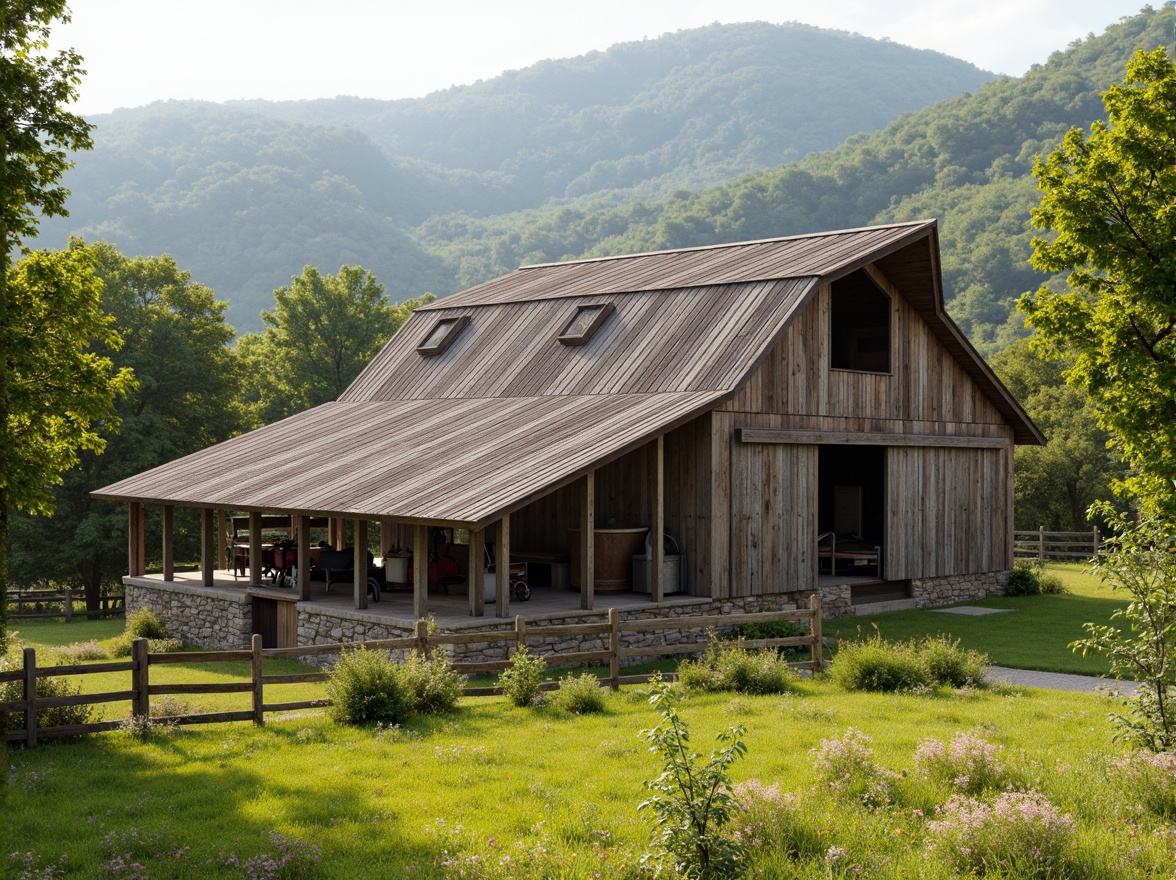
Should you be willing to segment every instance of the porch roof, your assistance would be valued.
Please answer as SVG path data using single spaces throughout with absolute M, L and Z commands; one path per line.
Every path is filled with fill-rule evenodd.
M 443 399 L 328 403 L 100 489 L 92 494 L 99 498 L 291 513 L 320 513 L 430 523 L 451 523 L 480 528 L 712 408 L 724 393 L 708 392 L 613 395 L 570 395 L 527 398 Z

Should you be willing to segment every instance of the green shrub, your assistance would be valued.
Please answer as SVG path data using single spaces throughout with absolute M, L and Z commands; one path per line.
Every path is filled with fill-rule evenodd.
M 126 633 L 130 634 L 132 638 L 146 638 L 150 640 L 162 640 L 168 638 L 167 630 L 156 614 L 148 608 L 140 608 L 128 615 L 126 622 Z
M 1070 592 L 1060 577 L 1052 572 L 1042 572 L 1039 578 L 1039 590 L 1041 594 L 1048 594 L 1052 595 L 1067 594 Z
M 112 657 L 118 658 L 131 656 L 133 652 L 133 642 L 136 636 L 127 631 L 100 643 L 102 648 Z M 148 639 L 148 651 L 152 653 L 169 653 L 183 650 L 184 644 L 177 639 L 164 638 L 160 639 Z
M 400 666 L 398 673 L 402 678 L 407 692 L 411 695 L 412 711 L 416 714 L 439 714 L 453 710 L 457 704 L 464 686 L 464 677 L 455 671 L 447 654 L 435 652 L 427 658 L 414 651 L 406 662 Z
M 500 674 L 499 682 L 505 696 L 516 706 L 522 707 L 534 705 L 540 700 L 546 662 L 543 658 L 530 654 L 525 646 L 521 646 L 511 659 L 509 667 Z
M 337 722 L 351 725 L 374 724 L 395 724 L 412 713 L 413 695 L 406 684 L 406 677 L 400 673 L 397 664 L 384 652 L 361 648 L 353 650 L 346 650 L 331 670 L 326 689 L 332 702 L 331 715 Z
M 678 664 L 677 679 L 685 688 L 705 692 L 734 692 L 757 695 L 786 693 L 793 689 L 797 675 L 773 649 L 748 650 L 742 646 L 742 641 L 726 642 L 712 637 L 709 647 L 703 657 L 696 660 L 683 660 Z
M 751 641 L 773 639 L 791 638 L 809 635 L 809 631 L 790 620 L 779 620 L 763 623 L 738 624 L 719 637 L 724 640 L 746 640 Z M 810 659 L 812 649 L 802 646 L 774 648 L 779 657 L 793 661 Z
M 575 714 L 586 714 L 602 712 L 605 706 L 605 695 L 598 678 L 587 672 L 577 676 L 568 675 L 560 681 L 560 689 L 553 695 L 552 702 L 555 707 Z
M 877 634 L 866 640 L 840 642 L 829 672 L 835 682 L 845 689 L 851 691 L 889 692 L 927 688 L 932 682 L 926 668 L 911 645 L 887 642 Z
M 71 705 L 37 709 L 36 718 L 38 728 L 74 725 L 89 723 L 93 716 L 93 708 L 89 705 Z M 81 693 L 80 687 L 70 685 L 67 679 L 43 676 L 37 678 L 35 688 L 36 698 L 43 699 L 75 696 Z M 10 681 L 0 684 L 0 702 L 19 702 L 24 698 L 23 681 Z M 0 713 L 0 731 L 22 729 L 25 724 L 24 712 Z M 14 641 L 9 653 L 0 658 L 0 673 L 23 668 L 23 660 L 18 658 Z
M 1156 753 L 1146 749 L 1132 752 L 1113 762 L 1108 774 L 1112 782 L 1123 794 L 1123 803 L 1137 806 L 1143 810 L 1167 819 L 1176 816 L 1176 754 L 1169 752 Z
M 1016 560 L 1005 591 L 1007 596 L 1019 596 L 1036 595 L 1040 593 L 1041 569 L 1036 563 L 1021 560 Z
M 959 647 L 959 640 L 951 640 L 949 636 L 941 635 L 927 636 L 915 648 L 916 655 L 924 667 L 932 683 L 956 688 L 967 687 L 986 688 L 986 676 L 989 663 L 987 655 L 971 650 L 964 650 Z

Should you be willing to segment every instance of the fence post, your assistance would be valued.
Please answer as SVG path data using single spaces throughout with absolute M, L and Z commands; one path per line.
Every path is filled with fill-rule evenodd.
M 516 615 L 515 622 L 516 644 L 517 650 L 522 650 L 526 648 L 526 623 L 523 615 Z
M 422 658 L 428 657 L 429 653 L 428 630 L 428 625 L 426 619 L 422 617 L 416 620 L 414 635 L 417 643 L 416 649 Z
M 64 612 L 66 622 L 71 622 L 73 615 L 73 604 L 72 589 L 67 586 L 64 590 Z
M 610 607 L 608 611 L 609 633 L 610 673 L 610 687 L 615 691 L 619 689 L 619 654 L 620 642 L 619 613 L 617 607 Z
M 30 749 L 35 748 L 37 743 L 36 693 L 36 662 L 35 649 L 27 646 L 23 652 L 24 669 L 23 692 L 24 690 L 25 710 L 26 746 Z
M 1094 559 L 1097 561 L 1100 549 L 1100 532 L 1097 525 L 1092 528 L 1093 536 L 1093 551 Z
M 1040 563 L 1044 564 L 1045 558 L 1044 526 L 1039 526 L 1039 538 L 1038 542 L 1039 546 L 1038 551 L 1038 558 Z
M 150 711 L 149 686 L 149 644 L 146 638 L 135 638 L 132 643 L 132 658 L 135 664 L 133 672 L 133 685 L 134 697 L 132 703 L 132 715 L 136 717 L 149 717 Z
M 814 675 L 823 671 L 823 646 L 822 623 L 822 605 L 819 592 L 814 592 L 810 599 L 810 606 L 811 620 L 810 627 L 813 640 L 812 649 L 812 663 Z
M 264 726 L 264 699 L 262 675 L 262 654 L 263 640 L 261 634 L 254 633 L 252 637 L 251 646 L 251 664 L 253 712 L 253 721 L 256 726 Z

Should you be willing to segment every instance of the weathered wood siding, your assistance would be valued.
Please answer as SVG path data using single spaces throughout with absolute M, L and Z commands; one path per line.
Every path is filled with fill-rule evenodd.
M 715 520 L 715 494 L 712 483 L 711 416 L 707 414 L 666 435 L 664 459 L 665 477 L 665 528 L 680 539 L 685 555 L 687 593 L 708 597 L 712 583 L 712 531 Z M 623 524 L 649 524 L 652 516 L 651 472 L 656 443 L 650 443 L 597 470 L 595 485 L 595 505 L 598 524 L 610 517 Z M 581 481 L 576 481 L 532 502 L 512 515 L 512 545 L 519 549 L 568 552 L 570 548 L 569 529 L 578 528 Z
M 1006 502 L 1009 451 L 988 449 L 887 448 L 888 491 L 885 572 L 891 580 L 1004 570 L 1012 568 L 1010 507 Z

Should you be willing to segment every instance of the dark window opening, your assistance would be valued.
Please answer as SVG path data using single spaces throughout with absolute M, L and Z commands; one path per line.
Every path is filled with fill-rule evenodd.
M 891 304 L 889 298 L 862 269 L 832 283 L 830 317 L 830 367 L 840 369 L 882 373 L 890 373 L 890 336 Z
M 439 319 L 428 334 L 417 347 L 417 351 L 424 356 L 430 356 L 442 353 L 450 346 L 470 320 L 468 316 L 460 316 Z
M 566 345 L 582 345 L 588 342 L 603 323 L 616 308 L 610 303 L 580 306 L 558 337 L 558 341 Z

